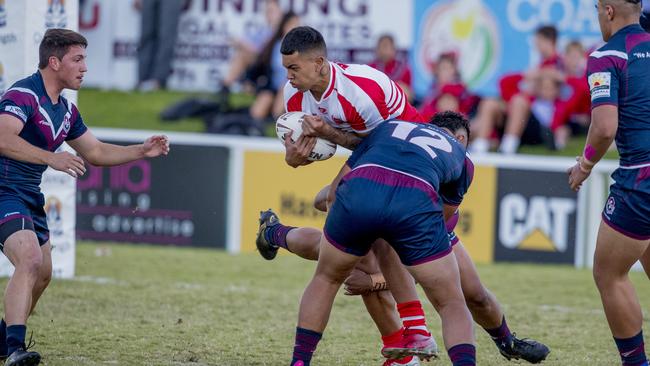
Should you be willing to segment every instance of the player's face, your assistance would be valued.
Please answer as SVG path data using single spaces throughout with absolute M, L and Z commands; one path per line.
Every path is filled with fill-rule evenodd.
M 77 90 L 81 87 L 84 75 L 87 71 L 86 62 L 86 49 L 81 46 L 71 46 L 60 62 L 57 72 L 60 80 L 65 88 Z
M 465 128 L 459 128 L 453 135 L 464 147 L 466 149 L 468 145 L 468 139 L 469 141 L 468 135 L 468 131 L 465 130 Z
M 282 62 L 287 71 L 287 78 L 293 87 L 301 91 L 307 91 L 317 84 L 322 76 L 322 69 L 326 66 L 324 57 L 320 56 L 315 56 L 311 54 L 300 54 L 299 52 L 295 52 L 290 55 L 282 55 Z

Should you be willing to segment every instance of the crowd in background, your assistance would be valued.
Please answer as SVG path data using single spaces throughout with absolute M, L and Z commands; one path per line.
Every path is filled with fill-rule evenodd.
M 552 25 L 545 25 L 536 29 L 534 46 L 542 61 L 531 69 L 500 76 L 497 96 L 479 96 L 465 85 L 459 67 L 459 55 L 452 52 L 441 54 L 431 67 L 433 81 L 425 98 L 416 99 L 413 91 L 411 68 L 406 58 L 400 56 L 394 38 L 389 34 L 380 35 L 376 41 L 375 59 L 370 65 L 386 74 L 399 85 L 426 120 L 438 112 L 451 110 L 463 113 L 471 120 L 471 151 L 478 153 L 494 150 L 506 154 L 516 153 L 521 145 L 543 145 L 552 150 L 562 150 L 571 136 L 587 133 L 590 116 L 590 100 L 586 72 L 588 50 L 577 40 L 570 41 L 563 49 L 558 49 L 558 30 Z M 282 89 L 286 80 L 286 75 L 279 50 L 282 38 L 289 30 L 301 24 L 299 17 L 293 12 L 283 12 L 277 0 L 266 0 L 265 5 L 265 30 L 233 40 L 234 54 L 229 69 L 213 101 L 189 108 L 187 104 L 181 105 L 186 110 L 213 111 L 204 118 L 207 132 L 262 135 L 268 125 L 284 112 Z M 171 8 L 179 4 L 158 0 L 134 0 L 143 9 L 143 30 L 140 51 L 140 91 L 146 91 L 164 88 L 164 82 L 171 69 L 171 57 L 156 57 L 156 52 L 160 54 L 169 53 L 169 38 L 155 36 L 153 24 L 178 24 L 178 19 L 170 22 L 169 17 L 178 17 L 181 12 Z M 254 102 L 247 108 L 234 109 L 228 104 L 233 90 L 254 95 Z M 159 46 L 160 51 L 156 51 L 155 42 L 164 38 L 168 42 Z M 645 2 L 644 11 L 650 18 L 650 2 Z M 642 17 L 641 24 L 648 24 L 650 20 Z M 171 33 L 160 29 L 159 33 Z

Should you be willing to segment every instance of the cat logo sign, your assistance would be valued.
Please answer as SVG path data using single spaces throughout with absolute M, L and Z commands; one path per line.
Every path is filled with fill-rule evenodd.
M 565 174 L 560 172 L 518 171 L 504 169 L 499 171 L 499 184 L 498 223 L 495 252 L 495 261 L 512 261 L 562 263 L 573 263 L 575 254 L 575 246 L 577 207 L 576 195 L 567 187 Z

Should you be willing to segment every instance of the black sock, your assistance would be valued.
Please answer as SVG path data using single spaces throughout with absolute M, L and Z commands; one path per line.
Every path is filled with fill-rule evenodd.
M 7 350 L 8 352 L 7 345 L 7 326 L 3 318 L 0 321 L 0 356 L 3 356 L 8 355 Z
M 25 342 L 26 330 L 26 325 L 12 325 L 7 327 L 7 337 L 8 355 L 10 355 L 15 351 L 20 348 L 24 347 Z

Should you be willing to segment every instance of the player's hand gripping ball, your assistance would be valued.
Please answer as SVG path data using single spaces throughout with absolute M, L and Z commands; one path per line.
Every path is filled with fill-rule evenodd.
M 291 140 L 295 143 L 302 133 L 302 127 L 304 112 L 288 112 L 279 117 L 276 122 L 276 132 L 279 139 L 284 144 L 285 135 L 291 131 L 292 131 Z M 314 161 L 320 161 L 329 159 L 336 153 L 337 145 L 327 140 L 318 137 L 316 143 L 307 160 Z

